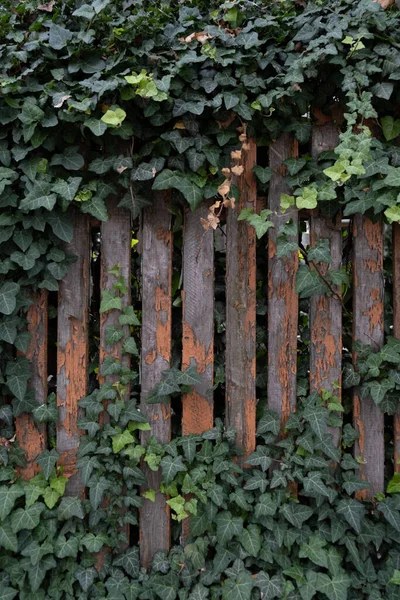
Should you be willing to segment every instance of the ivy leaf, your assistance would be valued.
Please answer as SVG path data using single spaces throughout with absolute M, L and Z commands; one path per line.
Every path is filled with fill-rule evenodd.
M 82 504 L 79 498 L 73 497 L 63 497 L 57 511 L 57 516 L 59 520 L 67 520 L 72 517 L 76 517 L 80 519 L 84 519 L 84 513 L 83 509 Z
M 78 552 L 79 546 L 79 542 L 78 538 L 72 535 L 67 538 L 62 534 L 56 539 L 54 548 L 56 557 L 61 559 L 69 557 L 76 558 Z
M 138 356 L 139 354 L 136 342 L 134 338 L 133 337 L 130 337 L 126 338 L 124 343 L 123 346 L 123 352 Z
M 250 600 L 252 589 L 254 584 L 250 573 L 246 571 L 241 571 L 235 580 L 229 579 L 226 580 L 222 588 L 222 600 Z
M 266 167 L 264 168 L 257 165 L 255 166 L 254 166 L 252 170 L 255 174 L 260 183 L 265 184 L 269 182 L 272 177 L 273 172 L 271 168 L 270 167 Z
M 329 239 L 320 239 L 314 247 L 310 248 L 308 253 L 308 257 L 309 261 L 313 261 L 319 263 L 323 263 L 330 264 L 332 259 L 331 258 L 331 254 L 329 244 Z
M 152 586 L 154 590 L 158 597 L 162 600 L 175 600 L 179 586 L 179 580 L 177 575 L 171 571 L 166 575 L 155 575 L 152 579 Z
M 103 120 L 99 120 L 94 118 L 90 118 L 84 122 L 84 125 L 89 128 L 96 137 L 99 137 L 103 135 L 107 129 L 107 124 Z
M 269 451 L 268 447 L 264 446 L 257 446 L 256 451 L 251 454 L 246 460 L 246 464 L 254 466 L 260 466 L 264 472 L 269 468 L 272 462 L 272 458 L 268 455 Z
M 102 290 L 102 298 L 100 306 L 100 312 L 101 314 L 114 309 L 121 310 L 122 304 L 121 297 L 115 295 L 114 291 L 108 290 Z
M 284 591 L 284 585 L 282 579 L 279 575 L 275 575 L 271 578 L 264 571 L 260 571 L 257 575 L 255 582 L 255 586 L 259 588 L 261 592 L 263 599 L 268 600 L 272 600 L 275 598 L 281 598 Z
M 72 32 L 52 22 L 49 29 L 49 44 L 51 48 L 58 50 L 62 49 L 66 46 L 68 41 L 72 39 L 73 35 Z
M 34 529 L 38 525 L 40 520 L 40 516 L 46 506 L 42 503 L 36 503 L 26 509 L 18 509 L 13 512 L 11 516 L 11 525 L 13 533 L 17 533 L 23 529 L 29 530 Z
M 300 298 L 307 298 L 313 295 L 319 295 L 326 294 L 328 290 L 327 286 L 315 270 L 311 270 L 307 265 L 301 265 L 298 270 L 297 274 L 296 283 L 296 293 L 300 294 Z
M 113 564 L 114 566 L 118 566 L 123 568 L 130 577 L 134 578 L 138 577 L 140 568 L 139 556 L 139 552 L 137 547 L 131 547 L 126 550 L 123 554 L 119 555 L 114 559 Z
M 45 403 L 35 408 L 32 412 L 34 418 L 37 423 L 57 423 L 58 419 L 58 407 L 54 404 L 49 404 Z
M 125 446 L 132 443 L 136 440 L 127 428 L 126 430 L 116 435 L 112 436 L 112 445 L 114 454 L 116 454 L 122 450 Z
M 387 141 L 391 141 L 400 135 L 400 119 L 395 119 L 391 116 L 386 116 L 381 119 L 382 129 L 384 136 Z M 387 85 L 391 85 L 393 90 L 393 84 L 386 84 Z
M 397 508 L 398 504 L 394 498 L 387 498 L 385 502 L 380 502 L 378 505 L 379 510 L 382 512 L 385 518 L 396 531 L 400 532 L 400 512 Z
M 63 241 L 70 243 L 73 237 L 73 229 L 71 215 L 66 213 L 60 213 L 52 211 L 46 218 L 55 235 Z
M 75 573 L 76 578 L 78 581 L 83 591 L 88 591 L 92 585 L 98 574 L 96 569 L 94 567 L 84 568 L 83 566 L 79 566 Z
M 348 590 L 351 584 L 351 578 L 344 572 L 340 572 L 331 578 L 327 575 L 322 573 L 318 573 L 316 586 L 318 591 L 325 594 L 330 600 L 347 600 L 348 596 Z
M 317 565 L 323 567 L 328 568 L 327 553 L 325 549 L 324 549 L 327 543 L 326 541 L 316 535 L 311 535 L 307 543 L 305 543 L 300 546 L 299 555 L 300 558 L 307 558 Z
M 13 600 L 19 593 L 18 591 L 13 588 L 6 586 L 3 585 L 2 589 L 0 591 L 0 600 Z
M 188 600 L 206 600 L 209 596 L 209 588 L 207 588 L 201 583 L 197 583 L 194 587 L 190 595 Z
M 12 486 L 0 486 L 0 521 L 2 521 L 9 515 L 13 508 L 15 503 L 18 498 L 24 495 L 24 490 L 21 486 L 17 484 L 13 484 Z
M 359 534 L 361 530 L 361 524 L 363 519 L 365 515 L 365 508 L 362 503 L 354 499 L 342 499 L 338 504 L 336 510 L 338 514 L 342 515 L 353 529 Z
M 313 509 L 310 507 L 292 502 L 290 502 L 282 507 L 282 512 L 286 519 L 294 526 L 300 529 L 305 521 L 306 521 L 311 517 L 313 513 Z
M 305 420 L 309 423 L 311 428 L 316 435 L 321 441 L 323 439 L 326 433 L 327 422 L 329 415 L 328 410 L 322 407 L 312 406 L 307 406 L 304 411 L 303 416 Z
M 260 551 L 261 547 L 262 539 L 259 526 L 253 524 L 249 524 L 247 528 L 243 530 L 242 534 L 239 538 L 239 540 L 246 551 L 249 554 L 254 557 L 257 557 Z
M 19 284 L 12 282 L 5 282 L 0 288 L 0 312 L 6 315 L 10 315 L 14 310 L 16 306 L 16 297 L 20 289 Z
M 242 532 L 243 528 L 243 520 L 239 517 L 235 517 L 228 511 L 223 511 L 217 515 L 215 520 L 217 528 L 217 539 L 220 544 L 225 544 L 231 540 L 235 536 L 240 536 Z
M 38 464 L 41 468 L 43 474 L 46 480 L 48 480 L 60 456 L 55 449 L 50 450 L 45 450 L 38 456 L 36 460 Z
M 140 322 L 132 306 L 128 306 L 122 310 L 122 314 L 119 316 L 118 320 L 121 325 L 131 325 L 140 326 Z
M 180 191 L 188 203 L 192 211 L 195 211 L 203 199 L 203 194 L 202 189 L 187 176 L 181 177 L 174 187 Z
M 166 484 L 171 483 L 175 476 L 179 472 L 183 472 L 187 471 L 187 467 L 183 464 L 181 456 L 172 457 L 170 456 L 165 456 L 161 461 L 160 465 L 162 469 L 163 477 Z
M 0 523 L 0 547 L 2 547 L 6 550 L 13 552 L 18 552 L 18 542 L 16 534 L 12 531 L 11 522 L 8 520 Z

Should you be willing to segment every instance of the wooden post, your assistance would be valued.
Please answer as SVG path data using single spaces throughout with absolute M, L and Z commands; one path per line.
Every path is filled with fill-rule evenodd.
M 297 343 L 298 315 L 298 297 L 296 293 L 296 274 L 298 266 L 298 255 L 297 251 L 292 252 L 291 256 L 279 259 L 276 255 L 276 241 L 279 234 L 279 227 L 291 218 L 298 227 L 298 213 L 296 208 L 292 208 L 282 214 L 280 207 L 280 197 L 282 193 L 290 194 L 290 190 L 284 180 L 286 169 L 282 162 L 291 157 L 297 157 L 298 151 L 298 145 L 293 135 L 285 133 L 269 147 L 269 163 L 274 173 L 271 179 L 269 194 L 269 208 L 273 213 L 270 218 L 274 224 L 274 228 L 269 228 L 268 254 L 268 406 L 280 414 L 283 427 L 296 405 Z
M 237 432 L 236 441 L 238 446 L 242 448 L 244 453 L 239 462 L 244 465 L 246 457 L 255 449 L 256 403 L 256 237 L 254 228 L 244 221 L 237 221 L 243 208 L 256 208 L 257 189 L 255 176 L 252 170 L 256 163 L 256 143 L 250 138 L 247 150 L 242 150 L 242 163 L 244 170 L 237 182 L 240 192 L 240 197 L 234 209 L 227 208 L 226 269 L 226 423 L 235 427 Z
M 311 391 L 320 391 L 326 388 L 341 400 L 342 344 L 342 323 L 341 286 L 335 286 L 336 296 L 328 295 L 313 295 L 310 300 L 310 333 L 311 337 L 310 352 L 310 385 Z M 320 239 L 328 239 L 332 260 L 330 265 L 319 263 L 318 268 L 322 275 L 326 275 L 328 269 L 340 269 L 342 260 L 342 236 L 340 214 L 333 221 L 323 217 L 318 208 L 311 213 L 310 229 L 311 246 L 315 246 Z M 334 149 L 339 141 L 338 129 L 331 121 L 321 126 L 314 125 L 312 131 L 312 155 L 315 159 L 320 152 Z M 338 447 L 340 440 L 341 428 L 330 428 L 334 443 Z
M 394 223 L 393 226 L 393 333 L 396 338 L 400 339 L 400 223 Z M 394 418 L 394 467 L 396 472 L 400 472 L 400 408 Z
M 381 222 L 374 223 L 364 215 L 356 215 L 354 221 L 354 254 L 353 271 L 354 275 L 353 304 L 353 340 L 370 345 L 374 352 L 379 351 L 384 342 L 384 291 L 383 268 L 383 227 Z M 355 457 L 361 457 L 360 469 L 362 478 L 372 484 L 372 488 L 358 493 L 358 497 L 371 497 L 384 490 L 384 415 L 370 396 L 360 400 L 358 387 L 354 393 L 353 417 L 354 425 L 360 436 L 355 445 Z M 357 357 L 354 352 L 354 361 Z
M 77 403 L 87 394 L 88 366 L 88 325 L 90 269 L 90 240 L 89 219 L 76 211 L 73 218 L 74 226 L 74 236 L 72 242 L 65 245 L 65 251 L 77 255 L 77 261 L 71 265 L 59 288 L 58 327 L 57 369 L 57 403 L 59 410 L 59 422 L 57 428 L 57 450 L 60 454 L 59 462 L 64 468 L 64 475 L 69 478 L 66 488 L 66 495 L 73 496 L 83 496 L 84 488 L 76 468 L 76 459 L 80 438 L 80 431 L 78 427 L 79 408 Z
M 171 353 L 171 301 L 172 257 L 173 245 L 171 223 L 171 215 L 168 209 L 169 192 L 154 193 L 152 206 L 144 210 L 142 233 L 142 342 L 141 365 L 141 409 L 151 425 L 151 432 L 142 432 L 142 443 L 146 443 L 149 434 L 154 435 L 162 444 L 171 440 L 171 421 L 170 404 L 146 404 L 146 398 L 155 385 L 160 380 L 162 372 L 170 367 Z M 166 503 L 165 496 L 159 492 L 161 477 L 160 472 L 154 472 L 144 465 L 144 470 L 147 481 L 147 488 L 157 491 L 154 503 L 145 498 L 140 514 L 140 555 L 142 567 L 149 568 L 155 553 L 161 550 L 168 550 L 170 543 L 170 518 L 169 507 Z
M 28 330 L 31 335 L 31 339 L 25 355 L 30 362 L 32 373 L 30 386 L 35 392 L 35 396 L 40 404 L 45 404 L 47 397 L 47 363 L 48 341 L 48 290 L 43 290 L 35 296 L 33 304 L 29 307 L 27 315 Z M 16 436 L 21 448 L 25 451 L 26 467 L 19 469 L 23 480 L 28 480 L 37 474 L 40 470 L 36 462 L 37 457 L 46 447 L 46 424 L 36 424 L 31 413 L 23 413 L 15 419 Z

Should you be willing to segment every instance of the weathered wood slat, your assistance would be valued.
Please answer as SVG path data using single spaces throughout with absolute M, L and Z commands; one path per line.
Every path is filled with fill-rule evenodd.
M 394 222 L 393 227 L 393 333 L 396 338 L 400 339 L 400 224 Z M 394 466 L 396 472 L 400 472 L 400 408 L 394 418 Z
M 77 261 L 73 263 L 65 277 L 60 283 L 59 292 L 58 323 L 57 376 L 57 402 L 59 409 L 59 422 L 57 428 L 57 450 L 60 454 L 59 462 L 64 468 L 64 475 L 69 478 L 66 489 L 66 494 L 72 496 L 82 496 L 84 489 L 76 468 L 76 456 L 79 445 L 80 431 L 78 427 L 79 408 L 78 401 L 87 394 L 88 366 L 88 320 L 90 269 L 90 241 L 89 220 L 81 214 L 74 213 L 74 237 L 71 243 L 65 245 L 65 251 L 77 255 Z
M 298 254 L 295 250 L 290 257 L 276 258 L 276 241 L 279 234 L 279 227 L 290 219 L 298 226 L 298 212 L 296 208 L 291 208 L 282 214 L 280 207 L 280 197 L 282 193 L 290 194 L 290 190 L 284 180 L 285 168 L 283 161 L 298 154 L 298 144 L 292 135 L 284 133 L 278 140 L 271 144 L 269 151 L 269 164 L 274 173 L 270 181 L 269 202 L 269 208 L 273 213 L 270 218 L 275 227 L 269 229 L 268 252 L 268 406 L 279 413 L 284 424 L 296 406 L 297 342 L 298 316 L 298 297 L 296 293 L 296 274 L 298 266 Z
M 48 341 L 48 290 L 43 290 L 35 296 L 33 304 L 29 307 L 27 315 L 28 330 L 31 335 L 31 339 L 25 355 L 30 362 L 32 374 L 29 386 L 35 390 L 36 400 L 41 404 L 46 403 L 47 393 L 47 363 Z M 46 447 L 46 425 L 35 423 L 32 414 L 24 413 L 15 419 L 16 436 L 20 446 L 25 452 L 26 466 L 20 469 L 21 476 L 24 480 L 28 480 L 37 474 L 40 470 L 36 462 L 37 457 Z
M 327 389 L 341 400 L 341 388 L 336 386 L 341 384 L 342 360 L 342 324 L 341 287 L 337 285 L 334 289 L 337 296 L 329 295 L 312 296 L 310 300 L 310 331 L 311 335 L 310 354 L 310 388 L 319 392 L 323 389 Z M 340 214 L 334 221 L 324 218 L 316 208 L 311 214 L 310 227 L 310 236 L 311 246 L 315 246 L 320 239 L 328 239 L 332 258 L 330 265 L 320 263 L 317 268 L 324 277 L 329 269 L 340 269 L 342 257 L 342 236 Z M 312 131 L 312 156 L 317 157 L 321 152 L 334 149 L 339 141 L 339 133 L 336 125 L 332 123 L 327 123 L 321 126 L 314 125 Z M 340 433 L 340 428 L 330 428 L 328 432 L 332 434 L 335 445 L 339 445 Z
M 353 336 L 354 340 L 371 346 L 374 352 L 378 351 L 384 340 L 384 302 L 383 257 L 383 228 L 381 222 L 374 223 L 363 215 L 356 215 L 354 221 L 353 300 Z M 361 477 L 371 483 L 371 489 L 359 493 L 359 497 L 370 497 L 384 490 L 384 416 L 379 408 L 369 396 L 360 400 L 358 387 L 354 393 L 354 402 L 353 409 L 354 425 L 360 436 L 355 446 L 355 456 L 361 456 Z M 353 359 L 356 360 L 356 352 Z
M 196 212 L 186 212 L 183 242 L 183 307 L 182 370 L 194 365 L 201 378 L 201 383 L 193 387 L 193 392 L 183 395 L 183 401 L 182 434 L 199 434 L 213 427 L 213 394 L 211 390 L 213 383 L 213 348 L 214 272 L 214 237 L 212 229 L 205 231 L 199 219 L 208 217 L 208 204 L 204 203 Z
M 172 257 L 173 245 L 171 223 L 171 214 L 168 209 L 169 192 L 154 193 L 153 206 L 145 209 L 143 215 L 142 238 L 142 336 L 141 369 L 141 409 L 151 426 L 151 432 L 142 432 L 142 443 L 146 443 L 149 434 L 155 435 L 160 442 L 165 443 L 169 441 L 171 436 L 171 410 L 169 404 L 146 404 L 146 397 L 160 379 L 162 372 L 170 367 L 171 353 L 171 301 Z M 149 568 L 155 553 L 161 550 L 168 550 L 170 543 L 170 519 L 169 508 L 166 504 L 165 496 L 158 492 L 161 480 L 160 473 L 152 471 L 144 466 L 148 487 L 157 491 L 155 502 L 146 499 L 140 511 L 140 537 L 139 541 L 141 563 L 144 567 Z
M 237 432 L 236 440 L 238 446 L 242 448 L 244 454 L 240 462 L 244 463 L 245 459 L 255 448 L 256 394 L 255 382 L 256 376 L 256 236 L 254 228 L 245 222 L 237 219 L 243 208 L 252 208 L 256 210 L 257 189 L 255 176 L 252 170 L 256 163 L 257 148 L 254 140 L 250 139 L 247 150 L 242 150 L 242 163 L 244 171 L 237 181 L 241 196 L 234 209 L 227 209 L 226 268 L 226 423 L 235 427 Z
M 112 198 L 107 203 L 107 208 L 109 220 L 101 223 L 101 267 L 100 284 L 102 292 L 106 290 L 114 291 L 113 287 L 117 280 L 115 275 L 108 272 L 118 264 L 120 276 L 124 279 L 127 291 L 121 298 L 122 308 L 128 307 L 131 300 L 131 219 L 129 211 L 123 208 L 118 208 L 116 198 Z M 106 343 L 107 327 L 112 326 L 121 327 L 118 320 L 120 313 L 114 309 L 108 312 L 100 314 L 100 365 L 106 357 L 112 356 L 126 367 L 130 367 L 130 355 L 122 351 L 124 339 L 129 335 L 129 326 L 124 326 L 124 338 L 111 346 Z M 109 375 L 106 379 L 111 382 L 118 381 L 118 375 Z M 129 390 L 128 385 L 124 397 L 129 399 Z M 107 421 L 107 412 L 101 416 Z M 100 375 L 100 384 L 105 380 Z

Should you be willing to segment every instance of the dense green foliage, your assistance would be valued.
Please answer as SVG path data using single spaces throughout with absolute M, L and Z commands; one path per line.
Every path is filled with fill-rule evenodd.
M 248 460 L 250 468 L 241 470 L 235 461 L 234 432 L 218 423 L 201 437 L 177 437 L 165 447 L 153 440 L 143 449 L 135 432 L 149 428 L 138 408 L 135 395 L 124 403 L 124 387 L 138 375 L 110 358 L 99 366 L 101 373 L 118 375 L 117 384 L 106 383 L 79 402 L 85 413 L 79 424 L 85 432 L 79 451 L 79 464 L 88 499 L 63 497 L 66 479 L 56 466 L 58 453 L 51 447 L 38 458 L 43 473 L 24 484 L 16 472 L 25 460 L 13 438 L 15 417 L 27 411 L 52 431 L 58 415 L 53 396 L 41 407 L 28 387 L 30 364 L 21 355 L 29 345 L 25 316 L 33 289 L 55 291 L 74 258 L 65 253 L 61 245 L 72 240 L 72 206 L 106 221 L 106 198 L 115 193 L 136 218 L 151 201 L 151 190 L 175 189 L 174 208 L 177 215 L 186 201 L 193 210 L 204 197 L 212 204 L 244 132 L 262 148 L 285 131 L 293 132 L 300 145 L 300 158 L 287 161 L 287 180 L 294 194 L 282 196 L 282 207 L 314 208 L 317 204 L 331 217 L 342 207 L 345 216 L 366 212 L 374 218 L 382 213 L 388 222 L 400 221 L 400 114 L 400 16 L 396 6 L 386 11 L 371 1 L 318 0 L 303 7 L 304 2 L 156 2 L 96 0 L 92 2 L 3 2 L 0 8 L 1 93 L 0 98 L 0 386 L 10 402 L 0 406 L 0 558 L 0 599 L 78 598 L 224 600 L 397 599 L 400 587 L 400 483 L 395 475 L 386 495 L 364 504 L 351 495 L 364 487 L 351 451 L 357 433 L 346 423 L 341 453 L 325 436 L 326 425 L 340 425 L 341 406 L 328 393 L 321 399 L 299 384 L 300 405 L 286 426 L 286 437 L 279 440 L 279 418 L 260 403 L 257 450 Z M 186 546 L 175 545 L 169 555 L 157 554 L 151 573 L 140 570 L 136 545 L 119 554 L 122 524 L 136 525 L 144 480 L 140 460 L 163 472 L 164 492 L 177 523 L 191 513 L 191 538 Z M 360 383 L 388 415 L 395 412 L 399 403 L 399 344 L 391 338 L 377 355 L 359 347 L 358 372 L 346 365 L 344 385 L 349 388 Z M 323 239 L 316 250 L 299 249 L 307 259 L 299 270 L 298 290 L 304 300 L 316 293 L 330 293 L 330 284 L 349 286 L 347 270 L 331 271 L 322 279 L 309 263 L 329 262 L 329 249 Z M 311 161 L 308 145 L 313 118 L 310 104 L 321 113 L 332 114 L 343 129 L 338 149 Z M 183 391 L 197 379 L 194 373 L 175 368 L 167 372 L 149 400 L 157 402 Z M 132 329 L 123 349 L 136 357 L 138 316 L 132 307 L 120 311 L 119 323 Z M 104 294 L 99 311 L 119 310 L 126 285 L 116 268 L 115 293 Z M 280 257 L 293 250 L 293 225 L 289 221 L 280 231 Z M 267 210 L 260 215 L 243 214 L 261 237 L 269 227 Z M 260 165 L 255 169 L 260 193 L 267 194 L 271 170 Z M 100 574 L 94 566 L 97 551 L 110 547 Z M 121 340 L 122 328 L 108 330 L 108 344 Z M 109 424 L 99 424 L 104 401 L 108 401 Z M 217 332 L 223 331 L 223 317 L 216 315 Z M 258 381 L 261 398 L 266 396 L 261 377 Z M 234 184 L 228 194 L 238 197 Z

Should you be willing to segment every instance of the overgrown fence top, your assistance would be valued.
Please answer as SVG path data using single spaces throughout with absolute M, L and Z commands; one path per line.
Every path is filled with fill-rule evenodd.
M 94 2 L 6 2 L 0 10 L 1 95 L 0 100 L 0 335 L 2 403 L 0 407 L 0 599 L 95 598 L 210 600 L 397 599 L 400 582 L 400 376 L 400 12 L 394 4 L 385 10 L 378 3 L 196 2 L 152 4 L 98 0 Z

